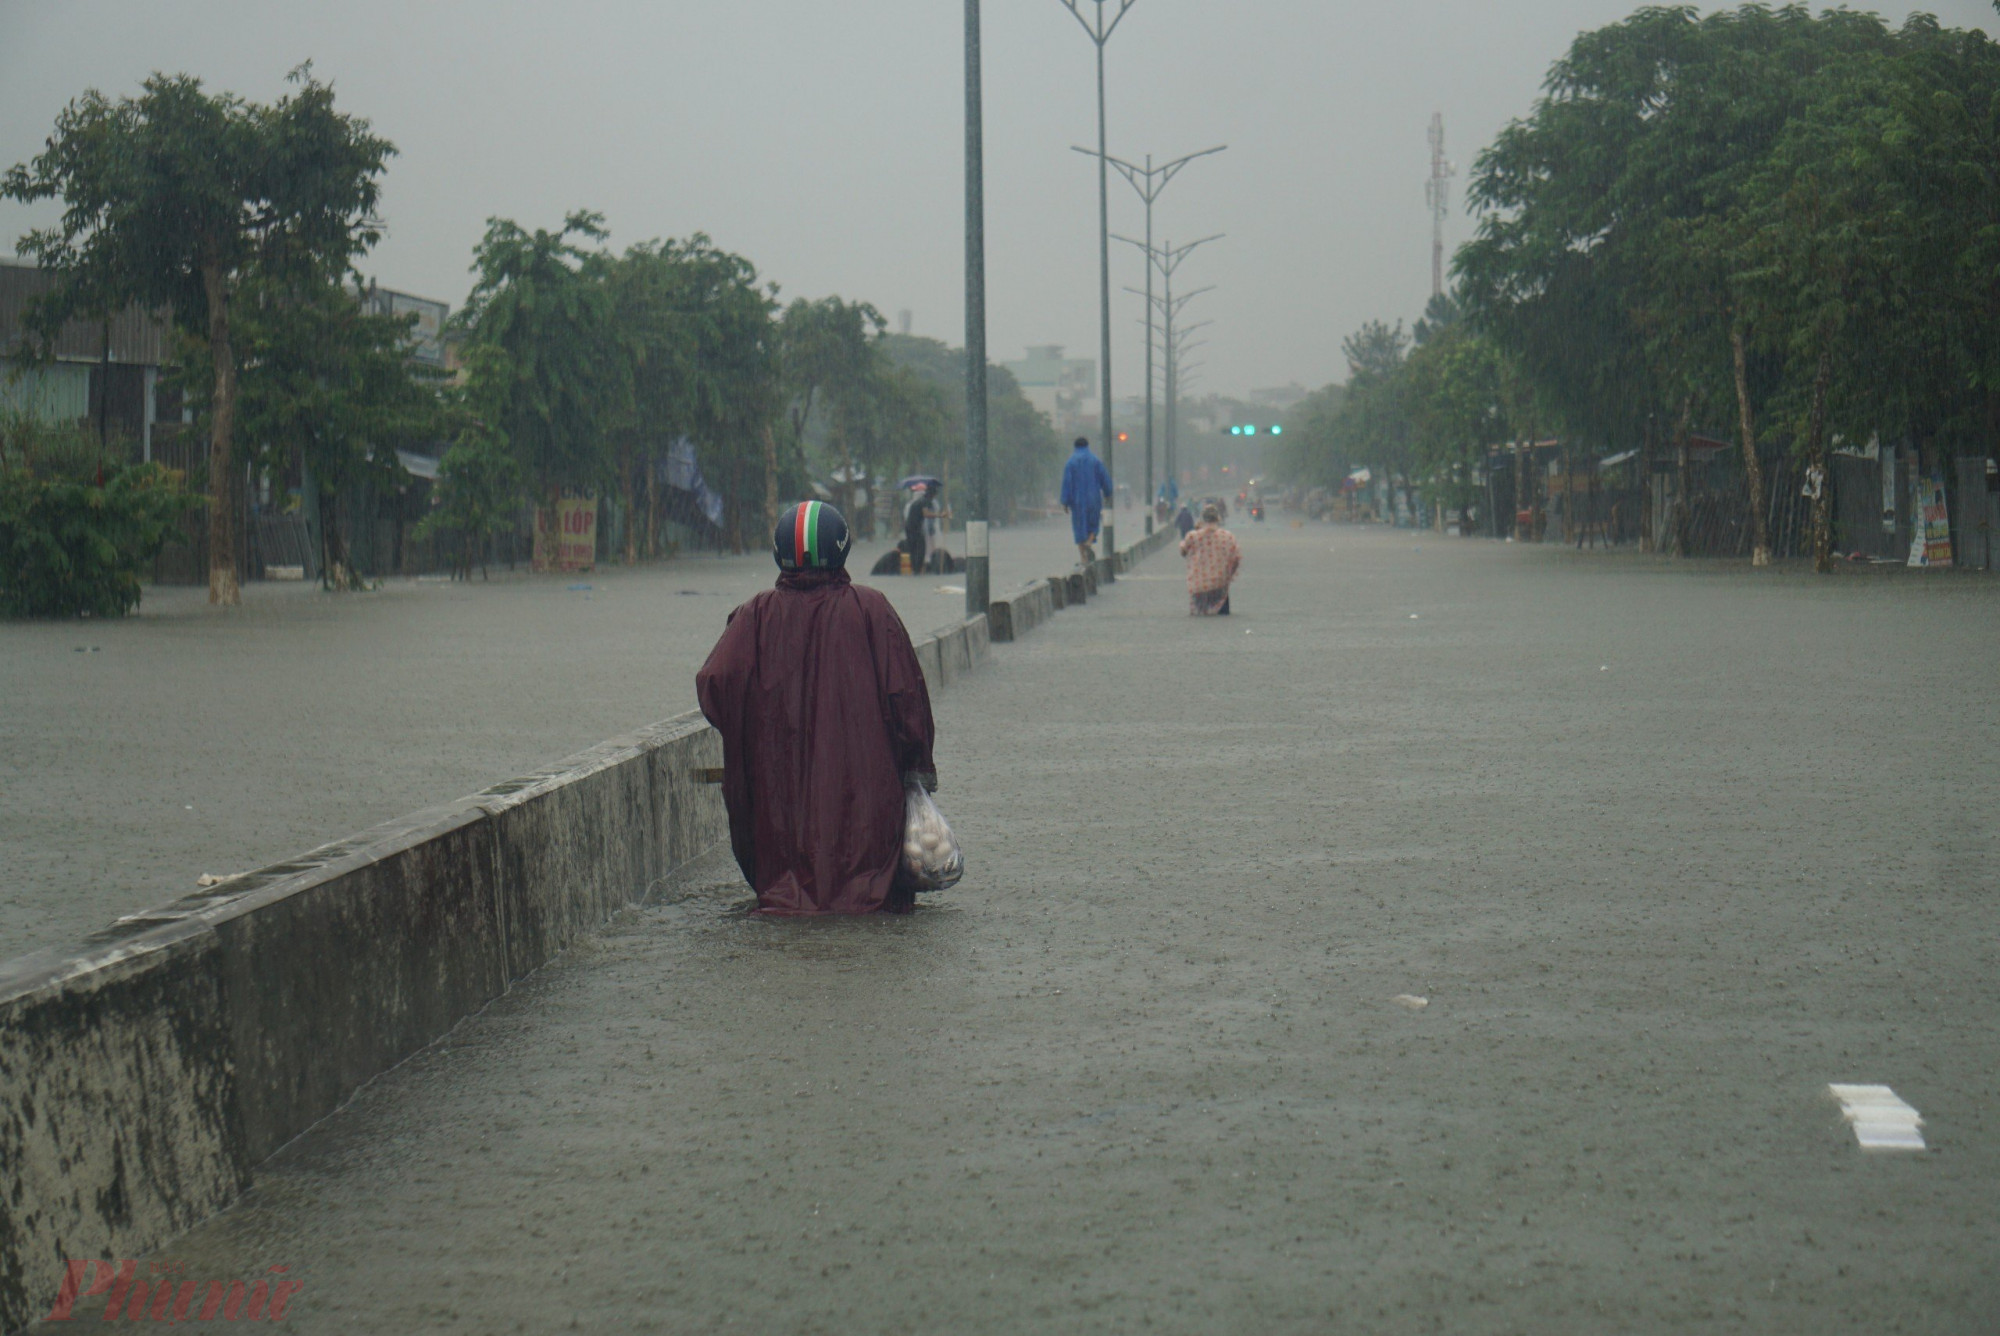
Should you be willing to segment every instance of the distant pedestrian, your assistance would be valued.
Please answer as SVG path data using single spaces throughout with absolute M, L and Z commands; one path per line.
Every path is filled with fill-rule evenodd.
M 936 484 L 926 483 L 916 488 L 912 499 L 906 508 L 904 518 L 904 548 L 910 557 L 912 574 L 924 574 L 928 550 L 928 522 L 935 513 L 933 508 L 936 496 Z
M 1192 512 L 1188 504 L 1183 502 L 1175 516 L 1175 524 L 1179 534 L 1183 540 L 1197 525 Z
M 1079 550 L 1081 564 L 1087 567 L 1095 557 L 1093 546 L 1100 532 L 1103 503 L 1113 496 L 1112 481 L 1102 462 L 1091 450 L 1087 438 L 1080 437 L 1075 440 L 1072 455 L 1065 467 L 1059 500 L 1072 519 L 1073 538 Z
M 906 784 L 936 789 L 933 719 L 925 681 L 908 634 L 883 593 L 851 582 L 844 568 L 850 541 L 845 520 L 833 506 L 812 500 L 788 509 L 774 536 L 774 554 L 781 571 L 776 585 L 736 609 L 695 682 L 701 709 L 723 738 L 724 793 L 734 857 L 757 896 L 759 912 L 782 915 L 908 912 L 914 904 L 914 888 L 901 876 Z
M 1230 586 L 1240 569 L 1241 559 L 1238 542 L 1229 531 L 1220 527 L 1221 512 L 1217 504 L 1204 505 L 1200 527 L 1181 538 L 1180 549 L 1187 562 L 1191 615 L 1230 615 Z

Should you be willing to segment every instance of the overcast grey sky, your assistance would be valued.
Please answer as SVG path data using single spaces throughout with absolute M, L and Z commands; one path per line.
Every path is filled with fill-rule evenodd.
M 255 100 L 279 96 L 285 71 L 305 59 L 401 150 L 386 179 L 387 238 L 364 265 L 383 284 L 460 303 L 471 247 L 491 214 L 545 227 L 580 205 L 606 213 L 615 245 L 700 230 L 749 257 L 790 296 L 836 294 L 914 313 L 914 332 L 962 342 L 961 7 L 955 0 L 570 0 L 563 4 L 354 1 L 315 4 L 203 0 L 0 0 L 0 167 L 37 152 L 62 104 L 88 86 L 129 94 L 150 70 L 185 71 Z M 1185 285 L 1217 284 L 1188 314 L 1215 320 L 1196 392 L 1327 381 L 1342 375 L 1338 340 L 1366 318 L 1414 318 L 1429 294 L 1426 126 L 1439 110 L 1460 172 L 1448 242 L 1464 239 L 1463 170 L 1503 123 L 1528 111 L 1547 67 L 1577 32 L 1629 14 L 1626 0 L 1262 0 L 1138 0 L 1108 46 L 1109 148 L 1115 156 L 1164 158 L 1226 141 L 1228 153 L 1190 166 L 1156 205 L 1156 234 L 1176 240 L 1227 232 L 1185 265 Z M 1095 141 L 1092 46 L 1058 0 L 985 0 L 990 352 L 999 361 L 1044 341 L 1095 356 L 1097 316 L 1094 164 L 1068 149 Z M 1136 250 L 1113 251 L 1115 370 L 1120 395 L 1139 391 L 1141 300 L 1116 289 L 1144 280 Z M 1996 28 L 1988 0 L 1952 0 L 1928 7 L 1949 25 Z M 1135 234 L 1143 224 L 1137 197 L 1113 177 L 1112 228 Z M 0 203 L 0 251 L 49 214 Z

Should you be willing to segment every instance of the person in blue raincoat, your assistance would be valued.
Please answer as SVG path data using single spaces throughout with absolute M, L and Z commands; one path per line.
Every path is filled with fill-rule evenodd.
M 1082 564 L 1087 565 L 1096 557 L 1092 546 L 1099 533 L 1104 502 L 1113 496 L 1112 481 L 1102 462 L 1090 448 L 1087 438 L 1079 437 L 1064 471 L 1060 497 L 1061 504 L 1071 517 L 1073 538 L 1078 547 Z

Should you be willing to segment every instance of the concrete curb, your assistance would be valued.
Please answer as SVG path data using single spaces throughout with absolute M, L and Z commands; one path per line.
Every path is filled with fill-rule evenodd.
M 1007 644 L 1051 618 L 1060 605 L 1056 601 L 1055 590 L 1061 586 L 1054 580 L 1027 585 L 1015 593 L 989 603 L 988 619 L 992 641 Z
M 384 824 L 111 925 L 73 948 L 0 961 L 0 1332 L 23 1328 L 52 1305 L 69 1259 L 138 1258 L 228 1205 L 249 1186 L 255 1166 L 338 1107 L 362 1085 L 424 1047 L 728 836 L 720 790 L 702 773 L 722 765 L 720 738 L 696 711 L 609 741 L 546 769 Z M 1048 619 L 1062 602 L 1051 580 L 913 642 L 930 688 L 939 692 L 985 663 L 993 640 L 1010 640 Z M 1082 603 L 1083 572 L 1071 588 Z

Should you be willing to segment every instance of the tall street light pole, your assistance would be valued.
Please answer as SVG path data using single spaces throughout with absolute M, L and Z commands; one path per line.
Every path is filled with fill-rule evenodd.
M 1182 372 L 1181 353 L 1189 346 L 1185 341 L 1187 335 L 1214 322 L 1207 319 L 1188 326 L 1176 326 L 1180 313 L 1192 299 L 1214 290 L 1214 284 L 1174 297 L 1170 274 L 1165 280 L 1163 296 L 1148 296 L 1149 306 L 1160 313 L 1162 329 L 1160 343 L 1163 372 L 1163 397 L 1177 410 Z M 1178 492 L 1177 451 L 1177 411 L 1168 413 L 1164 435 L 1166 471 Z M 1139 295 L 1146 295 L 1138 289 L 1127 287 L 1126 291 Z
M 1176 270 L 1192 251 L 1209 242 L 1221 239 L 1224 234 L 1213 234 L 1178 247 L 1167 244 L 1156 246 L 1119 235 L 1117 239 L 1140 248 L 1150 261 L 1149 268 L 1157 268 L 1163 278 L 1167 296 L 1163 312 L 1168 316 L 1167 327 L 1171 338 L 1171 317 L 1180 308 L 1172 304 L 1172 279 Z M 1174 383 L 1170 365 L 1168 383 L 1165 388 L 1167 399 L 1167 451 L 1170 476 L 1177 478 L 1177 424 L 1178 412 L 1177 387 Z M 1204 288 L 1195 293 L 1186 294 L 1180 305 L 1209 289 Z
M 1153 166 L 1151 154 L 1147 155 L 1144 168 L 1113 156 L 1108 158 L 1109 164 L 1118 169 L 1139 195 L 1145 205 L 1145 246 L 1150 256 L 1153 244 L 1153 205 L 1166 186 L 1182 167 L 1195 159 L 1224 151 L 1227 145 L 1220 145 L 1180 157 L 1157 167 Z M 1152 300 L 1153 267 L 1150 261 L 1146 267 L 1146 398 L 1145 421 L 1146 460 L 1146 530 L 1149 534 L 1153 528 L 1152 509 L 1154 493 L 1154 445 L 1155 441 Z M 1090 150 L 1073 146 L 1074 151 L 1088 155 Z
M 1097 92 L 1100 241 L 1100 434 L 1105 466 L 1114 483 L 1113 494 L 1103 522 L 1103 551 L 1106 558 L 1115 553 L 1115 522 L 1116 504 L 1114 450 L 1115 436 L 1112 419 L 1111 333 L 1108 228 L 1108 160 L 1106 149 L 1105 78 L 1104 49 L 1114 29 L 1137 0 L 1116 0 L 1116 13 L 1106 17 L 1106 0 L 1060 0 L 1096 45 Z M 1086 18 L 1083 5 L 1087 2 L 1093 5 L 1092 17 Z
M 989 556 L 987 374 L 983 184 L 983 128 L 980 0 L 964 0 L 965 120 L 965 278 L 966 445 L 969 480 L 967 500 L 970 513 L 966 531 L 966 613 L 968 620 L 987 612 L 990 595 L 990 560 Z
M 1178 406 L 1181 397 L 1184 377 L 1190 369 L 1184 362 L 1185 353 L 1203 345 L 1206 340 L 1189 340 L 1186 336 L 1214 322 L 1202 319 L 1189 325 L 1173 328 L 1168 345 L 1163 350 L 1168 364 L 1168 382 L 1172 390 L 1176 411 L 1169 421 L 1170 433 L 1170 450 L 1177 467 L 1178 455 Z M 1177 319 L 1182 306 L 1209 289 L 1203 288 L 1186 294 L 1168 309 L 1170 320 Z
M 1202 320 L 1183 326 L 1176 323 L 1183 307 L 1194 298 L 1213 289 L 1206 286 L 1177 298 L 1155 299 L 1162 311 L 1164 327 L 1160 349 L 1164 371 L 1163 390 L 1173 404 L 1179 405 L 1183 380 L 1188 368 L 1184 360 L 1185 352 L 1206 345 L 1206 340 L 1189 340 L 1188 335 L 1212 324 L 1212 320 Z M 1166 469 L 1178 492 L 1177 449 L 1177 414 L 1169 417 L 1164 434 L 1164 460 Z

